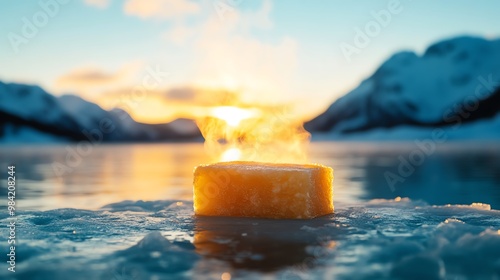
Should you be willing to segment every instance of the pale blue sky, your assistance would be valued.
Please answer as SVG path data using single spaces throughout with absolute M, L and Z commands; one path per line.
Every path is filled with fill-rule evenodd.
M 421 52 L 430 44 L 439 40 L 465 34 L 495 38 L 500 36 L 500 1 L 429 0 L 417 1 L 404 0 L 398 1 L 402 12 L 392 15 L 388 25 L 381 28 L 377 35 L 349 61 L 343 55 L 339 45 L 343 42 L 354 45 L 355 27 L 362 29 L 373 19 L 372 11 L 386 10 L 390 1 L 314 1 L 278 0 L 265 2 L 246 0 L 173 0 L 155 0 L 149 3 L 165 4 L 166 9 L 126 10 L 126 1 L 87 0 L 100 6 L 92 5 L 81 0 L 71 0 L 66 4 L 58 5 L 59 11 L 43 26 L 39 28 L 35 36 L 19 46 L 19 52 L 15 52 L 9 40 L 13 33 L 22 36 L 23 17 L 30 19 L 38 12 L 43 11 L 38 1 L 14 1 L 2 0 L 0 12 L 0 80 L 35 83 L 56 94 L 71 91 L 97 102 L 113 87 L 132 86 L 136 84 L 147 66 L 157 66 L 173 75 L 161 84 L 162 88 L 191 86 L 204 87 L 225 87 L 243 91 L 249 99 L 306 103 L 309 111 L 318 112 L 335 99 L 354 87 L 393 53 L 403 49 Z M 102 72 L 116 77 L 93 88 L 80 88 L 68 78 L 63 86 L 56 81 L 76 71 Z M 230 7 L 223 15 L 216 7 Z M 177 8 L 170 9 L 169 2 Z M 48 3 L 56 0 L 41 0 Z M 126 76 L 120 78 L 118 72 Z

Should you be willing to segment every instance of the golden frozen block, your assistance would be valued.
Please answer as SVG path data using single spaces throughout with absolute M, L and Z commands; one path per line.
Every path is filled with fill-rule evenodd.
M 194 211 L 196 215 L 252 217 L 282 219 L 305 219 L 333 213 L 334 208 L 333 201 L 333 169 L 317 164 L 282 164 L 238 161 L 233 162 L 224 162 L 197 166 L 194 172 Z

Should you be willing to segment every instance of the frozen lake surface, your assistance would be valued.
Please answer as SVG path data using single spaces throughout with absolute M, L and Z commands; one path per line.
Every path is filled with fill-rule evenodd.
M 191 184 L 193 167 L 207 161 L 201 144 L 119 145 L 97 147 L 85 154 L 74 154 L 75 146 L 0 147 L 1 191 L 6 202 L 6 165 L 16 163 L 17 193 L 17 261 L 15 274 L 6 270 L 7 241 L 1 245 L 4 265 L 0 272 L 0 279 L 230 279 L 430 279 L 500 279 L 500 210 L 500 146 L 485 143 L 449 144 L 441 146 L 417 163 L 415 154 L 418 149 L 414 144 L 313 143 L 311 147 L 311 161 L 329 165 L 335 169 L 335 214 L 307 221 L 201 217 L 193 217 Z M 387 171 L 403 179 L 391 184 L 386 179 Z M 0 216 L 2 224 L 8 224 L 7 210 L 2 206 Z M 54 168 L 59 163 L 68 167 L 62 172 Z M 7 227 L 1 227 L 0 234 L 8 236 Z M 406 158 L 411 166 L 400 167 Z

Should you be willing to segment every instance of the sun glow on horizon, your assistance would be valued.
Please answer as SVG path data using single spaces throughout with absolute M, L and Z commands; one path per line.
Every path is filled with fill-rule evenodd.
M 210 115 L 217 118 L 225 121 L 229 126 L 236 127 L 239 125 L 242 120 L 248 119 L 254 117 L 258 114 L 256 110 L 248 109 L 241 108 L 233 106 L 219 106 L 211 109 Z
M 240 159 L 241 157 L 241 153 L 240 149 L 233 147 L 234 148 L 230 148 L 223 152 L 221 157 L 221 161 L 235 161 Z
M 310 134 L 304 130 L 302 120 L 292 112 L 291 107 L 283 106 L 272 106 L 260 104 L 249 104 L 243 103 L 239 100 L 233 100 L 231 103 L 209 108 L 207 114 L 197 119 L 196 122 L 205 140 L 205 148 L 213 162 L 241 160 L 246 161 L 302 163 L 307 161 L 306 146 L 309 142 Z

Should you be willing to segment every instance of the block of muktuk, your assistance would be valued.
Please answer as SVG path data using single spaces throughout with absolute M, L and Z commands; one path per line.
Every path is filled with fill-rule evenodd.
M 194 211 L 196 215 L 251 217 L 281 219 L 307 219 L 333 213 L 334 209 L 333 200 L 333 170 L 329 167 L 317 164 L 291 164 L 232 161 L 197 166 L 194 171 Z

